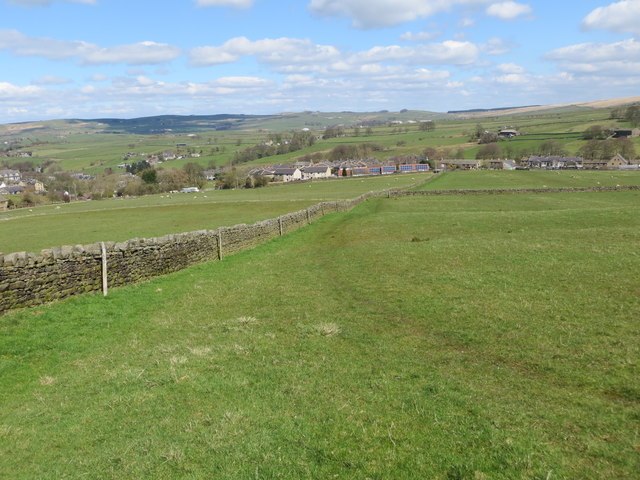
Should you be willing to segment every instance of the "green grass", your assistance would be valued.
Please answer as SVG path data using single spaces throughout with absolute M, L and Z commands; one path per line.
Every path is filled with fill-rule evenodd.
M 319 181 L 254 189 L 206 191 L 194 194 L 159 195 L 45 206 L 0 213 L 0 251 L 6 253 L 17 251 L 36 251 L 54 246 L 64 245 L 87 244 L 102 241 L 121 241 L 133 238 L 144 238 L 184 232 L 259 221 L 306 208 L 319 202 L 354 198 L 363 193 L 411 185 L 429 177 L 428 173 Z
M 12 479 L 84 478 L 375 479 L 633 479 L 640 468 L 637 431 L 640 427 L 638 378 L 640 293 L 639 192 L 424 197 L 371 200 L 349 213 L 326 216 L 307 228 L 249 251 L 145 283 L 112 291 L 107 299 L 91 294 L 46 306 L 9 313 L 0 319 L 0 472 Z
M 577 187 L 620 186 L 640 185 L 640 171 L 593 171 L 559 170 L 555 171 L 541 170 L 517 171 L 479 170 L 477 171 L 452 171 L 441 174 L 416 188 L 420 190 L 479 189 L 509 189 L 532 188 L 554 188 Z

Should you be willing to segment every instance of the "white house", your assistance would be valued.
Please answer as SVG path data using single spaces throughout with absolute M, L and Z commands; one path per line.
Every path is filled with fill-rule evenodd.
M 303 179 L 302 172 L 300 169 L 292 167 L 278 167 L 273 170 L 273 176 L 275 181 L 289 182 Z

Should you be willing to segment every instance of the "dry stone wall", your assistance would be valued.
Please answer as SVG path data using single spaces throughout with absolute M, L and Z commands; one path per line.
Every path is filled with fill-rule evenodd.
M 106 264 L 106 280 L 110 288 L 139 282 L 161 275 L 177 271 L 197 263 L 214 260 L 246 250 L 307 225 L 326 214 L 349 210 L 371 196 L 390 195 L 390 191 L 368 193 L 351 200 L 321 203 L 302 210 L 248 225 L 238 225 L 145 239 L 134 239 L 123 242 L 105 242 L 87 245 L 65 246 L 43 250 L 38 254 L 19 252 L 5 255 L 0 253 L 0 314 L 11 309 L 36 305 L 83 293 L 101 291 L 103 287 L 104 264 Z

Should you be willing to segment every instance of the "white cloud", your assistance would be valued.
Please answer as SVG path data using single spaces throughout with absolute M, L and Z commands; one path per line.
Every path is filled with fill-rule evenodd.
M 427 17 L 449 10 L 455 6 L 490 4 L 490 0 L 312 0 L 308 7 L 314 15 L 326 17 L 345 17 L 351 19 L 352 26 L 362 29 L 367 29 L 394 26 L 406 22 Z
M 623 0 L 604 7 L 597 8 L 584 18 L 582 24 L 583 28 L 590 30 L 602 29 L 620 33 L 632 33 L 640 36 L 640 0 Z
M 266 79 L 257 77 L 247 76 L 230 76 L 228 77 L 221 77 L 211 83 L 211 85 L 229 87 L 229 88 L 240 89 L 263 87 L 267 87 L 273 83 Z
M 91 82 L 103 82 L 107 80 L 108 80 L 109 77 L 107 75 L 101 74 L 92 74 L 87 80 Z
M 628 39 L 623 41 L 609 44 L 593 43 L 586 43 L 574 45 L 557 49 L 547 54 L 545 58 L 558 63 L 568 72 L 598 74 L 605 76 L 628 75 L 640 75 L 640 42 L 633 39 Z
M 336 47 L 317 45 L 308 40 L 290 38 L 264 39 L 256 41 L 251 41 L 245 37 L 237 37 L 229 40 L 221 46 L 207 46 L 194 48 L 190 52 L 190 62 L 196 66 L 205 66 L 232 63 L 239 60 L 243 56 L 256 56 L 261 62 L 271 64 L 307 64 L 317 62 L 326 62 L 337 58 L 340 54 Z
M 392 61 L 409 64 L 432 64 L 469 65 L 478 60 L 479 48 L 471 42 L 463 42 L 450 40 L 439 43 L 426 44 L 413 47 L 390 46 L 378 47 L 374 47 L 367 51 L 358 53 L 354 56 L 354 60 L 373 62 L 377 62 Z
M 54 75 L 44 75 L 30 82 L 35 85 L 58 85 L 67 84 L 72 82 L 70 79 L 64 78 Z
M 16 30 L 0 30 L 0 50 L 5 50 L 10 52 L 16 56 L 38 56 L 54 60 L 60 60 L 83 55 L 93 47 L 91 44 L 79 41 L 61 41 L 49 38 L 33 38 L 25 35 Z
M 247 9 L 253 7 L 254 0 L 196 0 L 197 7 L 228 7 L 242 9 Z
M 470 65 L 478 62 L 480 49 L 471 42 L 450 41 L 412 46 L 377 46 L 365 51 L 357 52 L 342 52 L 332 46 L 318 45 L 308 40 L 286 38 L 251 41 L 244 37 L 238 37 L 229 40 L 220 46 L 208 46 L 196 48 L 190 51 L 191 64 L 197 66 L 205 66 L 236 62 L 245 56 L 255 56 L 258 62 L 269 65 L 275 72 L 287 74 L 307 74 L 312 72 L 333 75 L 360 75 L 373 72 L 389 64 L 412 65 Z
M 7 82 L 0 82 L 0 100 L 7 100 L 12 103 L 18 102 L 26 99 L 31 100 L 42 95 L 46 91 L 39 86 L 32 86 L 20 87 Z
M 511 52 L 515 45 L 511 43 L 509 43 L 502 39 L 493 37 L 485 44 L 480 47 L 483 52 L 488 55 L 502 55 Z
M 158 64 L 168 62 L 176 58 L 182 54 L 181 49 L 175 46 L 148 41 L 133 44 L 102 48 L 90 48 L 82 57 L 81 64 L 117 64 L 122 63 L 130 65 Z
M 530 79 L 527 75 L 519 73 L 510 73 L 496 77 L 496 81 L 501 84 L 523 84 L 528 83 Z
M 5 50 L 16 56 L 35 56 L 42 57 L 52 60 L 64 60 L 78 57 L 80 63 L 84 65 L 109 64 L 123 63 L 131 65 L 154 64 L 167 62 L 176 58 L 182 53 L 181 49 L 175 46 L 147 41 L 134 44 L 106 47 L 102 47 L 82 41 L 64 41 L 43 37 L 29 37 L 16 30 L 0 30 L 0 50 Z
M 499 18 L 503 20 L 513 20 L 519 16 L 532 13 L 532 8 L 527 4 L 523 4 L 510 1 L 506 1 L 504 2 L 496 3 L 489 6 L 486 10 L 487 15 Z
M 508 74 L 518 74 L 523 73 L 525 72 L 525 68 L 521 66 L 514 63 L 505 63 L 497 66 L 496 69 L 497 71 Z
M 406 32 L 399 37 L 404 41 L 418 43 L 431 40 L 440 35 L 440 32 L 426 32 L 422 31 L 424 32 L 419 32 L 415 33 L 411 32 Z
M 476 22 L 474 19 L 468 18 L 464 18 L 458 23 L 458 27 L 462 29 L 469 28 L 475 26 Z

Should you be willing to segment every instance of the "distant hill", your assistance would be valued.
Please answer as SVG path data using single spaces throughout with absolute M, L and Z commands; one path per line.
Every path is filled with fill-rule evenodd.
M 534 112 L 557 111 L 566 111 L 589 108 L 597 109 L 598 108 L 610 108 L 640 102 L 640 95 L 633 97 L 629 97 L 570 104 L 540 105 L 486 109 L 480 109 L 451 112 L 447 112 L 456 116 L 467 118 L 506 115 L 510 115 L 529 114 Z
M 194 133 L 207 131 L 242 130 L 286 131 L 307 128 L 314 130 L 323 129 L 330 126 L 342 125 L 348 127 L 386 124 L 393 121 L 420 121 L 447 118 L 447 114 L 413 110 L 403 110 L 399 112 L 382 111 L 378 112 L 312 112 L 284 113 L 272 115 L 221 114 L 211 115 L 164 115 L 126 119 L 110 118 L 55 120 L 0 125 L 0 136 L 30 136 L 67 135 L 75 133 L 102 133 L 147 135 L 173 133 Z
M 270 115 L 222 114 L 208 115 L 164 115 L 126 119 L 110 118 L 57 120 L 26 122 L 0 125 L 0 137 L 63 135 L 78 133 L 102 133 L 147 135 L 173 133 L 179 134 L 203 132 L 207 131 L 242 130 L 286 131 L 306 128 L 317 130 L 332 126 L 342 125 L 349 128 L 359 126 L 373 126 L 398 121 L 404 122 L 460 118 L 491 117 L 537 113 L 548 111 L 567 111 L 591 108 L 608 108 L 640 101 L 640 96 L 583 103 L 542 106 L 506 107 L 453 111 L 445 113 L 405 109 L 395 112 L 385 110 L 374 112 L 319 112 L 315 111 L 292 112 Z
M 542 107 L 539 105 L 531 105 L 533 106 L 517 107 L 502 107 L 496 108 L 480 109 L 458 110 L 451 110 L 446 113 L 453 114 L 479 113 L 492 112 L 499 112 L 505 110 L 513 110 L 527 108 L 538 107 Z

